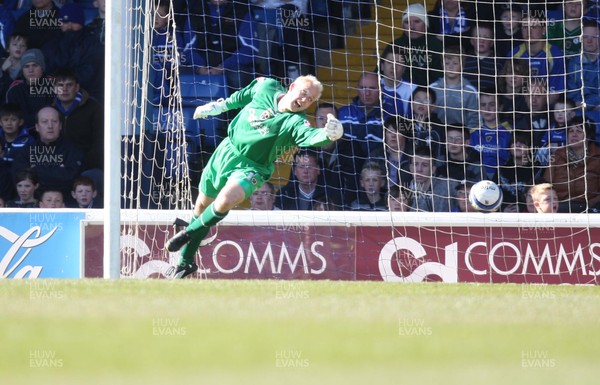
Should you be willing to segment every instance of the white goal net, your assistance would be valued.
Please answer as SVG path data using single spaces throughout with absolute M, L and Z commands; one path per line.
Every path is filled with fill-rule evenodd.
M 600 150 L 595 139 L 600 106 L 598 6 L 592 1 L 543 2 L 439 1 L 310 1 L 168 1 L 131 2 L 129 54 L 129 128 L 123 137 L 121 207 L 123 211 L 121 276 L 160 276 L 178 257 L 163 250 L 164 242 L 177 228 L 172 225 L 176 217 L 189 220 L 203 166 L 223 137 L 235 111 L 205 120 L 192 120 L 194 107 L 233 93 L 258 76 L 271 76 L 287 86 L 300 74 L 315 74 L 325 87 L 321 101 L 306 112 L 314 127 L 322 127 L 322 115 L 333 111 L 344 125 L 345 137 L 333 146 L 287 154 L 278 160 L 270 186 L 239 206 L 221 225 L 212 245 L 200 248 L 201 274 L 215 278 L 280 278 L 417 281 L 596 284 L 600 268 L 596 214 L 600 200 Z M 494 181 L 502 192 L 502 201 L 480 201 L 498 211 L 493 213 L 477 212 L 469 200 L 470 187 L 482 180 Z

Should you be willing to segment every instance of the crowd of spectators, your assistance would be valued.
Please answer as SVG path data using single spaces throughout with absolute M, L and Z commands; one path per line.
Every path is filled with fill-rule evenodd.
M 15 1 L 0 2 L 0 195 L 6 207 L 28 208 L 35 207 L 102 207 L 102 197 L 98 194 L 103 184 L 103 151 L 104 128 L 103 117 L 105 0 L 57 1 L 47 0 Z M 82 193 L 82 183 L 93 191 L 89 194 Z
M 600 200 L 600 152 L 596 143 L 596 122 L 600 116 L 600 10 L 593 0 L 567 0 L 562 4 L 541 1 L 507 2 L 443 0 L 428 11 L 423 2 L 407 2 L 402 13 L 402 33 L 383 50 L 376 71 L 364 71 L 348 95 L 355 98 L 347 105 L 321 103 L 315 112 L 314 126 L 320 128 L 330 112 L 344 124 L 345 138 L 322 149 L 303 150 L 295 154 L 289 181 L 283 187 L 268 185 L 249 200 L 253 209 L 331 210 L 468 211 L 467 197 L 471 184 L 484 179 L 496 181 L 504 192 L 504 212 L 532 212 L 530 187 L 549 182 L 559 201 L 558 212 L 597 211 Z M 47 195 L 65 207 L 102 207 L 103 171 L 104 0 L 87 1 L 17 0 L 0 4 L 1 39 L 0 118 L 1 131 L 0 196 L 7 207 L 30 207 Z M 260 0 L 175 0 L 154 2 L 152 48 L 151 103 L 161 105 L 166 94 L 168 68 L 178 56 L 180 72 L 222 77 L 230 94 L 261 75 L 293 80 L 299 74 L 314 73 L 314 14 L 335 14 L 337 4 L 355 11 L 344 15 L 369 21 L 369 7 L 360 1 Z
M 356 97 L 350 105 L 339 107 L 338 116 L 345 128 L 345 137 L 336 146 L 338 154 L 344 154 L 354 164 L 345 168 L 356 176 L 358 183 L 341 185 L 344 192 L 343 210 L 391 210 L 440 212 L 471 211 L 467 196 L 473 184 L 483 179 L 495 181 L 503 191 L 502 212 L 598 212 L 600 199 L 600 156 L 596 139 L 600 89 L 600 23 L 597 3 L 579 0 L 567 1 L 561 5 L 539 2 L 473 2 L 444 0 L 428 12 L 422 3 L 409 4 L 403 12 L 403 34 L 383 50 L 377 72 L 364 72 L 358 80 Z M 531 188 L 545 185 L 546 199 L 557 200 L 541 210 L 534 202 Z

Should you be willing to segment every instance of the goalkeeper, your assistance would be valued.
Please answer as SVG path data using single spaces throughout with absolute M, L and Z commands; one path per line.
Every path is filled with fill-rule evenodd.
M 299 76 L 286 90 L 278 81 L 267 78 L 258 78 L 246 87 L 234 93 L 229 97 L 197 107 L 194 114 L 194 119 L 217 115 L 232 109 L 242 109 L 228 126 L 228 137 L 223 140 L 212 155 L 202 174 L 192 219 L 189 225 L 166 242 L 166 249 L 172 253 L 181 249 L 181 258 L 171 278 L 183 278 L 197 271 L 198 267 L 194 262 L 197 250 L 211 228 L 224 218 L 228 212 L 246 199 L 265 182 L 269 180 L 274 170 L 274 163 L 278 156 L 294 147 L 323 146 L 339 139 L 343 134 L 342 124 L 329 113 L 327 123 L 323 129 L 311 128 L 303 112 L 321 97 L 323 86 L 315 76 Z

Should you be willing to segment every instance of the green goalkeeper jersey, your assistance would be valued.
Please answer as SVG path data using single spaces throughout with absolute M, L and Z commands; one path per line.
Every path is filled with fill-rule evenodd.
M 325 129 L 316 129 L 311 126 L 303 112 L 279 112 L 277 106 L 279 96 L 286 94 L 286 90 L 277 80 L 262 77 L 256 79 L 246 87 L 232 94 L 226 101 L 227 109 L 243 108 L 228 126 L 228 135 L 232 144 L 242 156 L 261 165 L 270 165 L 282 154 L 294 147 L 322 146 L 332 142 L 326 137 Z

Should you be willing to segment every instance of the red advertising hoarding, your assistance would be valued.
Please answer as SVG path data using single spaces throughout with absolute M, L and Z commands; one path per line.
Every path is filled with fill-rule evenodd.
M 597 284 L 600 271 L 600 240 L 600 228 L 542 227 L 434 227 L 400 226 L 392 227 L 346 226 L 220 226 L 214 242 L 201 248 L 202 274 L 209 278 L 266 279 L 381 280 L 395 282 L 419 282 L 423 281 L 509 283 L 585 284 Z M 163 249 L 165 239 L 173 234 L 172 226 L 141 225 L 135 235 L 122 236 L 121 274 L 125 277 L 161 277 L 177 259 L 177 254 L 170 254 Z M 90 225 L 86 227 L 85 246 L 85 272 L 87 277 L 102 277 L 102 225 Z

